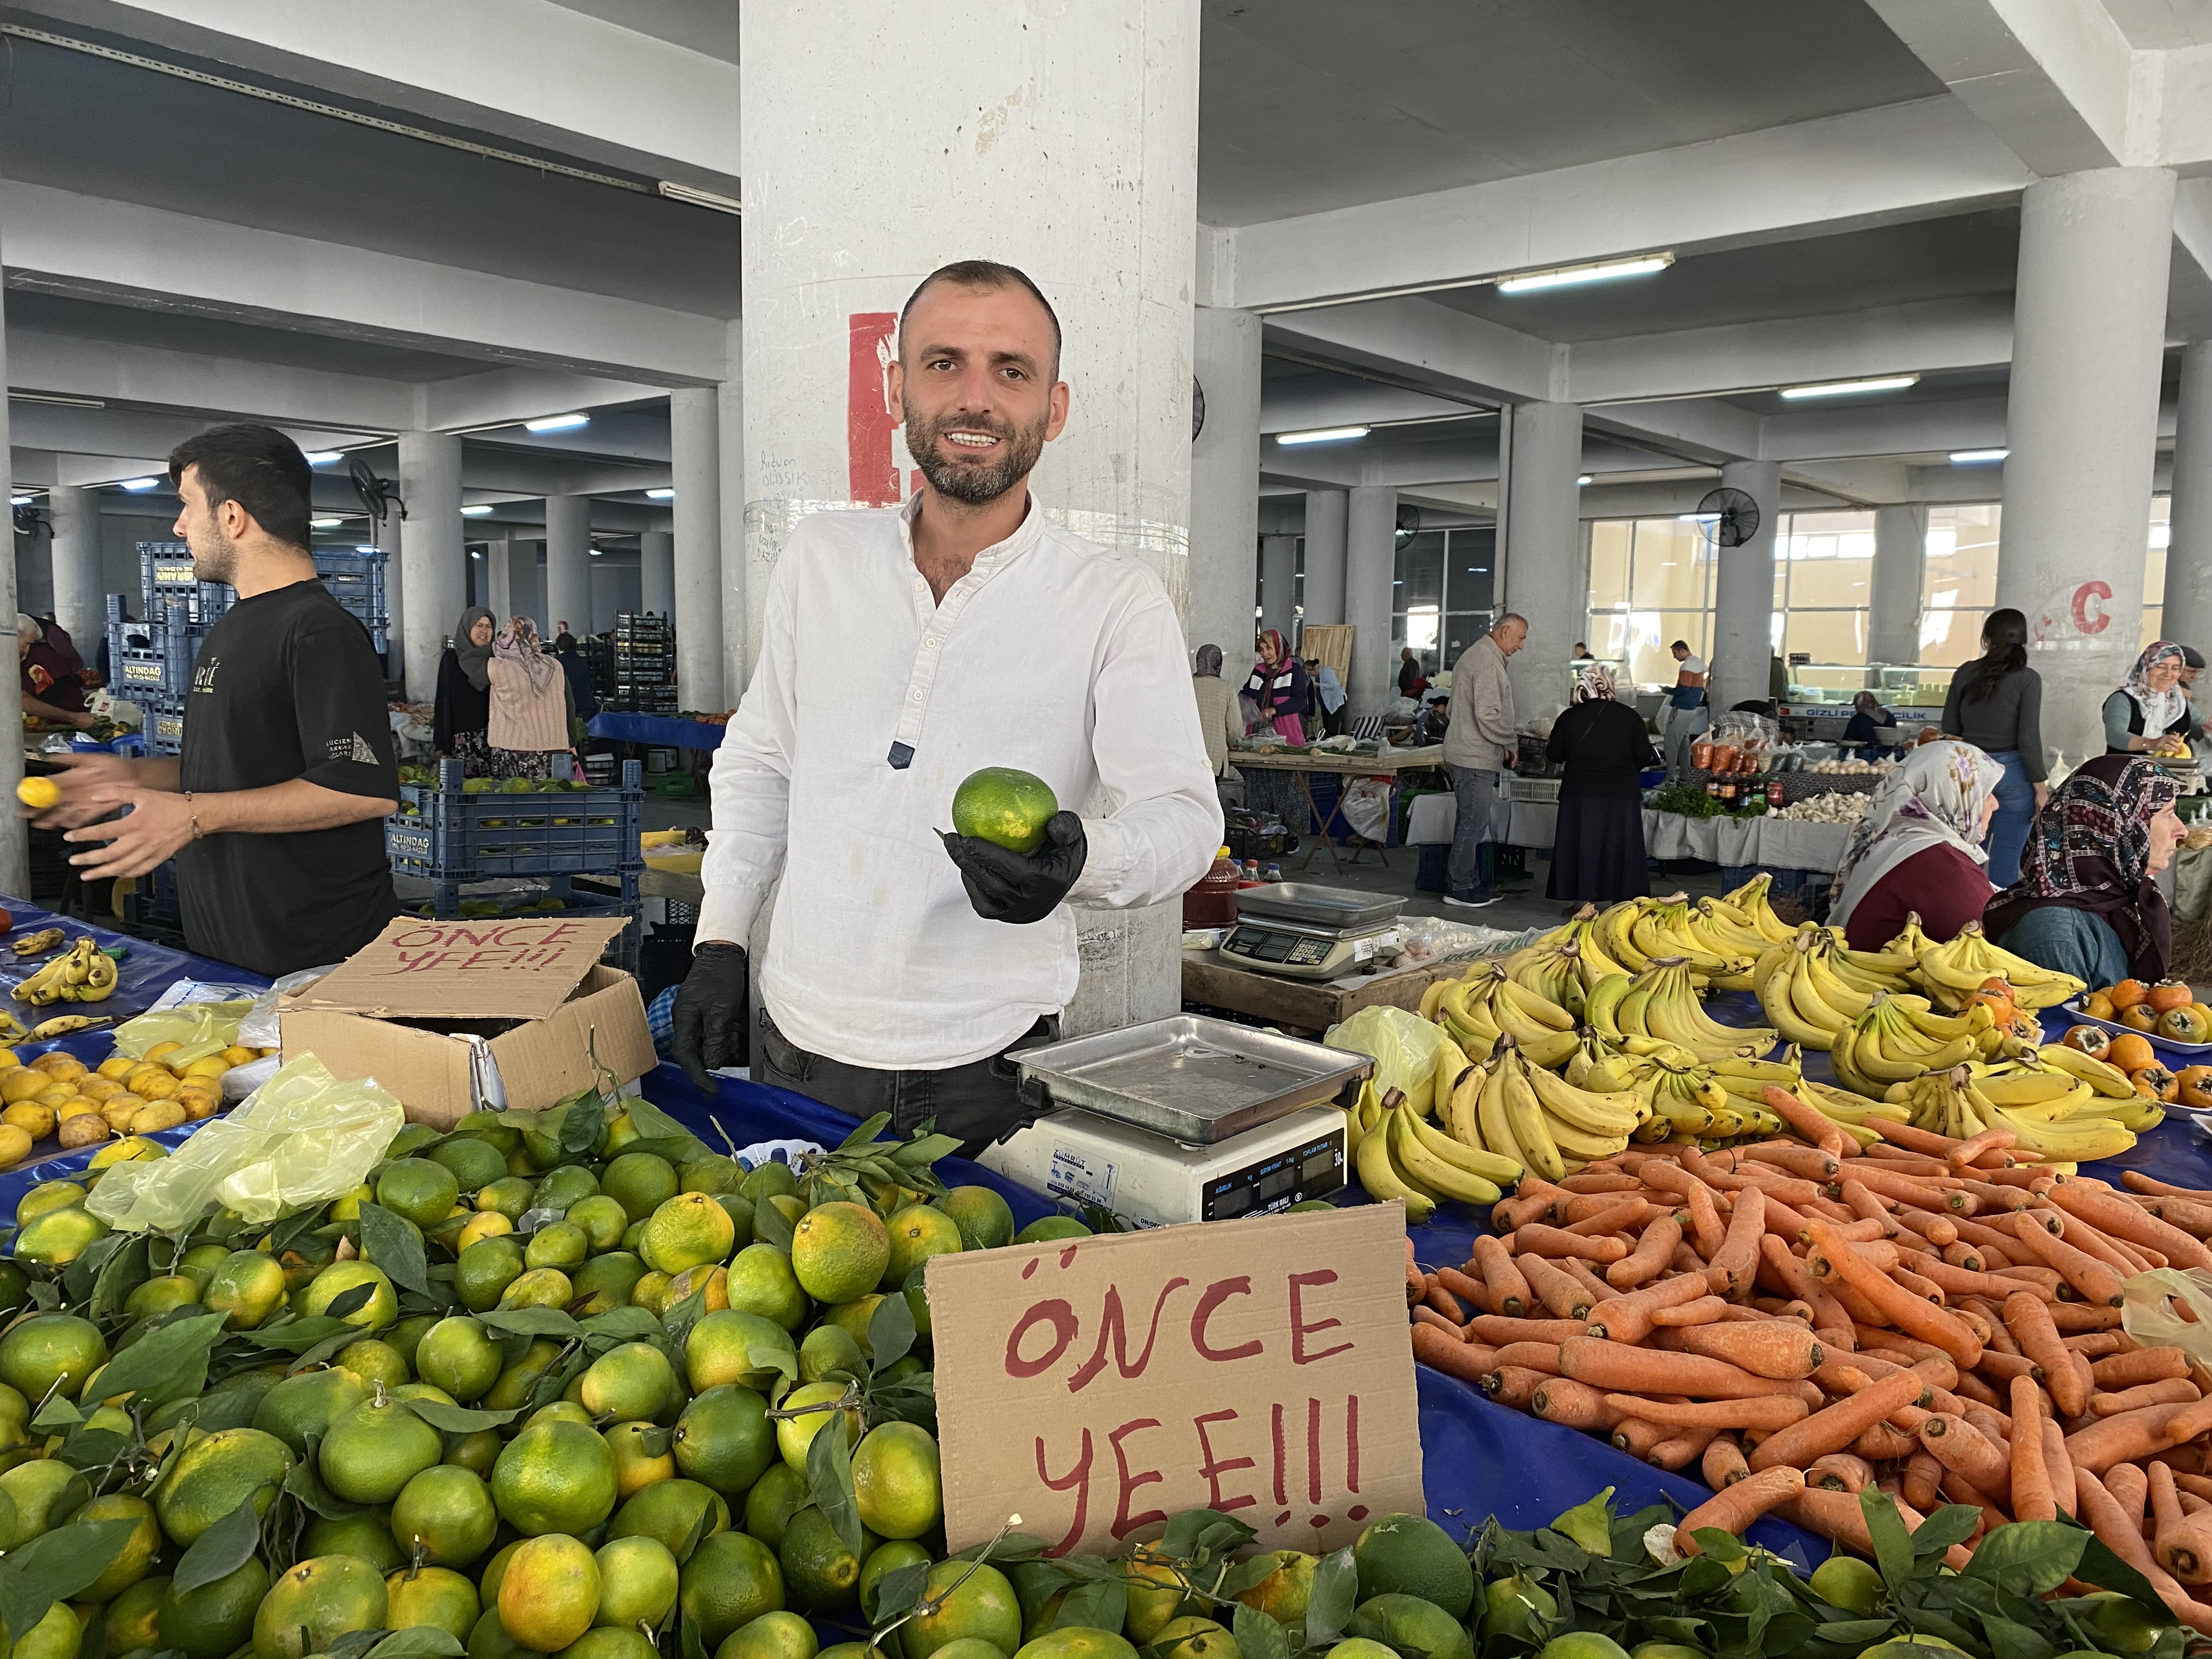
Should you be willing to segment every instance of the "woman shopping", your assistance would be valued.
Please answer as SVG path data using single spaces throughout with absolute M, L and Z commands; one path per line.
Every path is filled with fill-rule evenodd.
M 2047 797 L 2046 770 L 2039 725 L 2041 681 L 2036 672 L 2027 666 L 2027 621 L 2021 610 L 2008 608 L 1989 612 L 1981 632 L 1982 656 L 1961 666 L 1954 675 L 1941 719 L 1942 733 L 1978 748 L 2001 766 L 2003 775 L 1996 791 L 1996 810 L 1988 834 L 1988 880 L 2004 889 L 2020 878 L 2021 856 L 2033 823 Z
M 2171 862 L 2185 828 L 2172 809 L 2181 785 L 2162 769 L 2141 758 L 2112 754 L 2088 761 L 2066 779 L 2038 816 L 2017 884 L 1996 896 L 1984 916 L 1984 931 L 1996 944 L 2044 967 L 2104 987 L 2131 975 L 2151 983 L 2167 976 L 2172 958 L 2172 913 L 2154 878 Z
M 1996 760 L 1970 744 L 1942 740 L 1913 748 L 1875 793 L 1848 845 L 1832 884 L 1829 926 L 1843 929 L 1852 949 L 1876 952 L 1904 929 L 1908 915 L 1917 913 L 1930 938 L 1946 939 L 1980 917 L 1993 890 L 1984 873 L 1984 841 L 2005 770 Z
M 2148 753 L 2185 757 L 2200 730 L 2191 708 L 2188 690 L 2181 684 L 2186 659 L 2180 645 L 2160 640 L 2146 648 L 2137 659 L 2124 685 L 2107 696 L 2102 712 L 2108 754 Z
M 1309 677 L 1304 664 L 1287 650 L 1279 631 L 1270 629 L 1258 635 L 1259 658 L 1243 690 L 1255 702 L 1261 725 L 1257 731 L 1270 729 L 1281 739 L 1294 744 L 1306 742 L 1302 717 L 1309 703 Z
M 1547 744 L 1547 759 L 1564 766 L 1547 897 L 1560 901 L 1608 902 L 1649 895 L 1648 861 L 1643 829 L 1639 770 L 1660 763 L 1642 719 L 1633 708 L 1616 701 L 1613 679 L 1607 669 L 1594 665 L 1583 668 L 1574 686 L 1572 705 L 1557 719 Z
M 566 678 L 555 660 L 542 649 L 533 623 L 518 616 L 494 639 L 488 673 L 490 691 L 488 735 L 495 769 L 491 775 L 568 781 L 572 776 L 571 701 Z
M 489 609 L 471 606 L 462 612 L 451 643 L 441 657 L 434 702 L 434 740 L 437 755 L 461 759 L 466 776 L 501 775 L 493 771 L 487 734 L 490 702 L 489 672 L 495 623 Z

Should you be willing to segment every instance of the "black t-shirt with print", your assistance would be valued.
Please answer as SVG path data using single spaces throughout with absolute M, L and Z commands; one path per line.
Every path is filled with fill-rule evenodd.
M 380 799 L 398 798 L 397 764 L 380 668 L 368 630 L 317 580 L 307 580 L 239 601 L 211 627 L 198 653 L 185 701 L 180 767 L 183 789 L 194 793 L 254 789 L 301 778 L 334 791 Z M 176 854 L 181 915 L 193 951 L 274 975 L 342 960 L 370 942 L 398 910 L 381 820 L 371 819 L 331 829 L 278 834 L 210 834 Z

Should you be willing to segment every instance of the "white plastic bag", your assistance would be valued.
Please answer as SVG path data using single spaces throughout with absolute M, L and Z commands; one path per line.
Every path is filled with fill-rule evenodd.
M 2198 1365 L 2212 1366 L 2212 1273 L 2203 1269 L 2153 1269 L 2125 1279 L 2122 1324 L 2128 1336 L 2146 1346 L 2180 1347 Z M 2173 1304 L 2179 1304 L 2195 1316 L 2186 1320 Z
M 1372 842 L 1386 842 L 1389 832 L 1390 787 L 1387 780 L 1368 777 L 1352 779 L 1343 790 L 1339 805 L 1343 817 L 1357 833 Z

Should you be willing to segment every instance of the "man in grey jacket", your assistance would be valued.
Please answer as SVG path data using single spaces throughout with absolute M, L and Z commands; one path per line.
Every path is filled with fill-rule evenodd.
M 1528 626 L 1522 617 L 1509 611 L 1497 619 L 1486 637 L 1468 648 L 1454 666 L 1449 719 L 1444 743 L 1445 760 L 1456 799 L 1456 823 L 1448 865 L 1447 906 L 1482 908 L 1497 902 L 1500 896 L 1492 885 L 1487 851 L 1492 805 L 1500 771 L 1515 766 L 1517 724 L 1505 660 L 1526 644 Z

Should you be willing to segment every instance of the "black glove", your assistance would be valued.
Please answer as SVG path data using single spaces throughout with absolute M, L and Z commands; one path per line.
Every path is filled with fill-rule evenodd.
M 1061 810 L 1047 821 L 1045 842 L 1031 854 L 1018 854 L 983 838 L 944 833 L 941 836 L 949 855 L 959 868 L 973 908 L 981 918 L 1015 924 L 1030 924 L 1049 916 L 1079 878 L 1087 859 L 1087 840 L 1078 814 Z
M 719 1067 L 748 1062 L 749 966 L 744 947 L 727 942 L 711 942 L 698 947 L 672 1007 L 672 1057 L 702 1091 L 713 1096 L 718 1085 L 708 1072 Z

